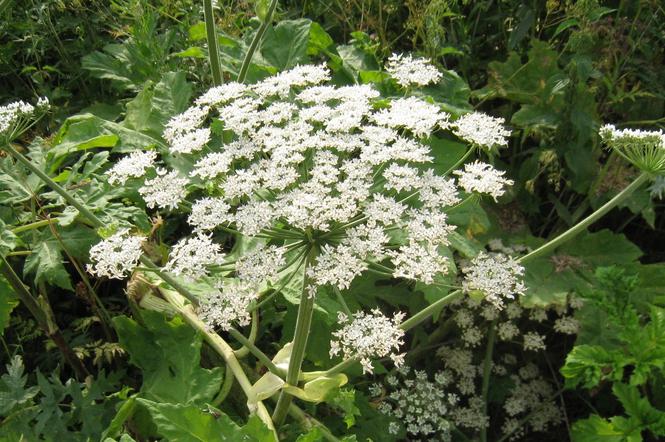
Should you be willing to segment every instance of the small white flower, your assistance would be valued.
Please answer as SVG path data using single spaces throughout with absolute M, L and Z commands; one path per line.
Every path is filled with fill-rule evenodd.
M 186 197 L 187 192 L 185 187 L 188 183 L 188 179 L 179 177 L 178 172 L 174 170 L 169 172 L 165 169 L 161 168 L 156 168 L 157 177 L 146 180 L 143 186 L 139 188 L 139 192 L 149 208 L 153 208 L 157 207 L 165 209 L 176 209 L 181 201 Z
M 554 326 L 554 330 L 560 333 L 573 335 L 579 332 L 580 325 L 578 321 L 572 317 L 568 316 L 563 316 L 565 317 L 558 318 L 555 322 Z
M 23 101 L 16 101 L 0 107 L 0 136 L 6 132 L 9 132 L 9 129 L 16 125 L 22 118 L 27 118 L 31 116 L 35 110 L 34 106 Z
M 423 183 L 419 176 L 419 170 L 410 166 L 404 166 L 393 163 L 383 171 L 383 177 L 385 178 L 386 182 L 384 186 L 387 189 L 393 189 L 398 192 L 409 191 L 420 188 Z
M 332 333 L 331 347 L 330 352 L 331 357 L 337 355 L 342 354 L 345 358 L 356 357 L 360 358 L 364 373 L 373 373 L 371 359 L 389 356 L 397 366 L 401 365 L 402 359 L 398 352 L 403 342 L 404 331 L 399 327 L 404 317 L 404 313 L 396 313 L 391 319 L 382 314 L 379 309 L 374 309 L 368 315 L 364 312 L 355 312 L 351 318 L 340 312 L 338 318 L 343 328 Z
M 237 82 L 229 82 L 219 86 L 212 87 L 194 102 L 200 107 L 215 106 L 226 103 L 240 97 L 248 91 L 248 86 Z
M 129 275 L 136 267 L 142 254 L 141 244 L 146 238 L 129 234 L 129 229 L 121 229 L 113 235 L 95 245 L 90 249 L 89 253 L 92 264 L 87 264 L 87 271 L 99 277 L 105 276 L 109 278 L 118 279 L 122 279 Z
M 436 127 L 447 128 L 449 115 L 445 112 L 441 111 L 439 107 L 416 97 L 408 97 L 406 98 L 401 98 L 391 101 L 388 109 L 384 109 L 372 115 L 373 120 L 379 125 L 394 128 L 404 128 L 409 130 L 415 135 L 419 137 L 428 137 Z
M 503 322 L 498 325 L 497 329 L 497 333 L 500 339 L 504 341 L 509 341 L 518 336 L 520 332 L 518 327 L 512 322 L 508 321 L 509 322 Z
M 251 201 L 239 207 L 235 215 L 236 224 L 239 231 L 248 236 L 252 236 L 256 235 L 265 229 L 271 226 L 277 215 L 270 202 L 266 201 Z
M 400 277 L 423 282 L 430 285 L 434 280 L 434 276 L 439 273 L 444 274 L 448 272 L 448 259 L 440 255 L 437 250 L 437 246 L 432 244 L 422 244 L 411 242 L 406 245 L 400 247 L 398 251 L 390 253 L 392 261 L 395 267 L 393 276 L 398 278 Z
M 502 147 L 507 146 L 510 132 L 504 128 L 505 120 L 502 118 L 496 118 L 480 112 L 471 112 L 462 116 L 451 124 L 454 133 L 460 138 L 476 145 L 490 149 L 497 147 Z
M 188 218 L 188 223 L 198 230 L 213 230 L 218 226 L 223 224 L 232 222 L 235 218 L 230 212 L 230 206 L 225 202 L 224 198 L 218 197 L 215 198 L 205 197 L 194 202 L 191 213 Z
M 473 259 L 468 267 L 461 269 L 465 274 L 465 279 L 463 282 L 464 291 L 468 293 L 474 291 L 478 291 L 482 292 L 487 300 L 499 309 L 503 308 L 505 299 L 514 299 L 516 295 L 523 295 L 526 290 L 526 288 L 521 280 L 524 274 L 524 267 L 519 264 L 507 255 L 499 254 L 489 254 L 481 252 Z
M 511 186 L 513 181 L 502 176 L 506 173 L 493 168 L 491 165 L 478 161 L 465 165 L 464 171 L 454 171 L 453 173 L 459 176 L 459 184 L 466 192 L 470 193 L 474 192 L 490 194 L 495 200 L 506 192 L 504 186 Z
M 235 268 L 237 275 L 240 280 L 252 283 L 258 286 L 264 281 L 275 281 L 278 275 L 278 271 L 287 263 L 284 254 L 284 249 L 276 246 L 266 246 L 262 244 L 241 256 L 236 262 Z
M 196 236 L 182 239 L 175 244 L 169 255 L 169 259 L 163 269 L 167 271 L 184 277 L 189 280 L 194 280 L 208 274 L 208 266 L 222 264 L 225 256 L 221 251 L 221 245 L 213 242 L 211 236 L 200 234 Z
M 168 149 L 173 153 L 184 153 L 188 154 L 199 151 L 210 141 L 211 133 L 210 129 L 206 128 L 201 129 L 196 129 L 178 136 L 171 140 L 171 143 Z
M 249 325 L 251 318 L 248 308 L 251 303 L 258 298 L 258 292 L 254 284 L 233 279 L 226 279 L 217 287 L 218 290 L 211 292 L 200 300 L 200 304 L 197 310 L 197 314 L 210 330 L 214 330 L 217 326 L 227 331 L 236 323 L 241 326 Z
M 523 345 L 524 350 L 529 350 L 533 351 L 544 350 L 546 349 L 545 342 L 545 337 L 535 332 L 528 332 L 523 335 L 524 340 Z
M 108 181 L 111 184 L 117 184 L 124 185 L 129 178 L 138 178 L 144 176 L 146 169 L 153 167 L 157 154 L 155 151 L 135 151 L 121 159 L 110 169 L 105 174 L 109 176 Z
M 423 58 L 414 58 L 410 55 L 393 54 L 389 59 L 385 69 L 397 82 L 401 87 L 408 87 L 412 85 L 423 86 L 439 81 L 443 74 L 430 64 L 431 62 Z
M 315 265 L 307 270 L 309 277 L 313 279 L 314 283 L 319 286 L 330 284 L 341 290 L 349 289 L 352 280 L 368 268 L 367 263 L 348 246 L 341 245 L 336 247 L 323 247 L 322 252 L 318 257 Z

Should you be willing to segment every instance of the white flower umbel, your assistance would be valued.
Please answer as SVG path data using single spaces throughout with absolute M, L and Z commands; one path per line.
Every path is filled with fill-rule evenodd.
M 135 151 L 119 160 L 113 167 L 106 172 L 109 184 L 117 184 L 124 185 L 129 178 L 139 178 L 145 175 L 146 170 L 154 165 L 158 153 L 154 151 Z
M 496 147 L 505 147 L 508 143 L 508 138 L 511 133 L 504 127 L 505 121 L 503 118 L 492 117 L 486 114 L 479 112 L 472 112 L 464 115 L 450 124 L 456 136 L 477 146 L 492 149 Z
M 146 180 L 143 186 L 139 188 L 139 192 L 149 208 L 153 208 L 157 207 L 165 209 L 176 209 L 181 201 L 187 196 L 186 186 L 189 180 L 180 177 L 177 171 L 168 171 L 162 168 L 156 168 L 157 177 Z
M 466 192 L 470 193 L 475 192 L 488 194 L 496 199 L 505 193 L 505 186 L 511 186 L 513 181 L 503 177 L 505 171 L 500 171 L 488 164 L 478 161 L 466 164 L 463 171 L 456 171 L 453 173 L 459 176 L 459 184 Z
M 462 269 L 465 275 L 463 283 L 463 288 L 466 293 L 479 291 L 484 295 L 486 300 L 499 309 L 503 308 L 505 299 L 514 299 L 516 295 L 523 295 L 527 289 L 522 281 L 524 273 L 524 267 L 507 255 L 499 254 L 488 254 L 481 251 L 471 262 L 469 266 Z
M 87 265 L 88 272 L 99 277 L 106 277 L 114 279 L 122 279 L 129 275 L 136 267 L 142 254 L 142 250 L 141 245 L 145 238 L 141 236 L 137 236 L 129 234 L 129 229 L 121 229 L 113 235 L 95 245 L 90 249 L 89 253 L 92 264 Z
M 411 242 L 406 245 L 402 246 L 396 251 L 390 252 L 391 259 L 395 267 L 393 276 L 415 280 L 428 284 L 432 283 L 436 274 L 445 274 L 448 270 L 448 259 L 440 255 L 437 250 L 437 246 L 431 243 L 421 244 L 415 242 Z
M 268 247 L 262 244 L 252 250 L 247 252 L 236 261 L 235 270 L 237 275 L 240 280 L 259 285 L 264 281 L 277 281 L 278 271 L 287 263 L 284 254 L 284 249 L 279 247 L 270 245 Z
M 189 280 L 194 280 L 208 274 L 208 266 L 222 264 L 225 256 L 221 251 L 221 245 L 213 242 L 211 236 L 199 234 L 196 236 L 182 239 L 175 244 L 169 255 L 169 259 L 164 268 L 164 270 L 184 277 Z
M 46 112 L 50 106 L 48 98 L 44 97 L 40 97 L 35 107 L 30 104 L 20 100 L 8 104 L 0 107 L 0 141 L 4 138 L 9 141 L 18 136 L 29 127 L 31 123 L 38 114 Z
M 338 318 L 342 328 L 332 333 L 330 353 L 331 357 L 342 354 L 346 358 L 359 357 L 364 373 L 373 373 L 371 359 L 390 357 L 397 367 L 403 363 L 403 355 L 398 353 L 403 341 L 404 331 L 399 327 L 404 317 L 404 313 L 395 313 L 392 319 L 385 316 L 377 309 L 373 309 L 371 313 L 359 312 L 354 313 L 351 318 L 340 312 Z
M 437 106 L 429 103 L 417 97 L 409 97 L 405 98 L 400 98 L 392 101 L 389 108 L 381 110 L 373 115 L 373 120 L 379 125 L 394 128 L 402 128 L 410 130 L 416 137 L 428 137 L 435 128 L 439 127 L 444 129 L 448 127 L 449 114 L 443 111 Z
M 243 281 L 232 279 L 225 279 L 217 286 L 218 290 L 212 292 L 200 299 L 200 303 L 197 309 L 197 314 L 211 331 L 218 327 L 224 330 L 228 330 L 235 324 L 242 326 L 248 325 L 251 321 L 251 317 L 248 308 L 251 303 L 258 298 L 258 292 L 254 284 Z
M 404 429 L 409 436 L 408 440 L 450 440 L 450 433 L 453 428 L 451 414 L 456 407 L 458 400 L 456 395 L 447 392 L 448 378 L 441 372 L 435 374 L 434 381 L 430 381 L 425 371 L 414 371 L 414 377 L 408 377 L 408 367 L 403 367 L 397 371 L 404 374 L 404 379 L 398 379 L 394 376 L 386 379 L 389 392 L 378 407 L 379 411 L 393 419 L 387 430 L 391 434 L 398 434 L 400 428 Z
M 662 130 L 654 131 L 650 131 L 634 129 L 624 129 L 620 130 L 612 125 L 606 125 L 601 128 L 599 133 L 603 141 L 620 155 L 640 169 L 644 171 L 656 174 L 665 174 L 665 134 Z
M 523 335 L 524 342 L 523 340 L 523 346 L 524 350 L 537 351 L 544 350 L 546 349 L 545 340 L 545 336 L 539 334 L 535 332 L 528 332 Z
M 430 61 L 423 58 L 414 58 L 410 55 L 394 54 L 388 59 L 386 70 L 391 77 L 395 79 L 398 84 L 403 87 L 408 87 L 412 85 L 423 86 L 437 82 L 441 79 L 442 75 L 436 67 L 432 66 Z
M 206 197 L 196 201 L 192 206 L 191 213 L 188 218 L 188 223 L 197 230 L 212 230 L 221 225 L 234 221 L 234 215 L 230 213 L 230 205 L 226 203 L 225 199 L 220 197 L 210 198 L 212 197 Z

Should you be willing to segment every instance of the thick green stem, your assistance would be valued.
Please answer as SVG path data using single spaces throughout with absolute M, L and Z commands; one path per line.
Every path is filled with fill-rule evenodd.
M 213 79 L 213 84 L 216 86 L 222 85 L 223 81 L 219 53 L 217 37 L 215 25 L 213 6 L 213 0 L 203 0 L 204 8 L 204 15 L 207 39 L 207 43 L 209 56 L 209 60 Z
M 296 386 L 298 383 L 302 363 L 304 359 L 306 346 L 310 329 L 314 305 L 314 296 L 311 296 L 308 290 L 309 286 L 308 268 L 314 261 L 319 249 L 315 246 L 311 246 L 304 263 L 304 271 L 303 284 L 293 340 L 293 344 L 286 379 L 288 385 Z M 273 420 L 278 429 L 285 418 L 292 400 L 292 396 L 282 391 L 280 394 L 277 405 L 273 413 Z
M 496 327 L 498 320 L 494 319 L 491 323 L 488 332 L 488 337 L 485 357 L 483 363 L 483 377 L 482 381 L 481 394 L 483 410 L 483 415 L 487 417 L 488 409 L 488 400 L 489 384 L 492 365 L 494 347 L 496 335 Z M 480 435 L 481 442 L 487 442 L 487 426 L 481 426 Z
M 537 249 L 520 258 L 519 262 L 524 263 L 541 256 L 549 254 L 561 245 L 569 241 L 582 232 L 589 226 L 626 199 L 636 190 L 642 186 L 649 178 L 648 173 L 643 173 L 630 184 L 609 201 L 580 222 L 555 238 L 549 241 Z
M 237 79 L 238 83 L 244 83 L 252 59 L 257 48 L 260 43 L 267 28 L 271 21 L 278 2 L 278 0 L 271 0 L 268 10 L 265 17 L 262 21 L 254 37 L 251 42 L 243 61 Z
M 249 398 L 252 394 L 252 385 L 241 366 L 229 344 L 217 334 L 209 331 L 205 325 L 194 312 L 191 305 L 186 304 L 183 297 L 176 292 L 168 290 L 160 290 L 160 292 L 169 303 L 175 307 L 185 320 L 187 322 L 204 337 L 205 341 L 225 360 L 228 368 L 233 374 L 242 389 Z M 261 401 L 257 401 L 257 406 L 256 413 L 263 422 L 276 434 L 274 425 L 269 413 Z

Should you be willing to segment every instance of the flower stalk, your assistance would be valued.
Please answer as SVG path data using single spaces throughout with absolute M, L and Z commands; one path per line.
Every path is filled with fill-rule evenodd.
M 261 24 L 253 38 L 243 60 L 237 79 L 237 83 L 244 83 L 252 60 L 255 52 L 265 33 L 271 21 L 278 2 L 278 0 L 271 0 L 271 2 L 264 18 L 259 17 L 261 20 Z
M 307 254 L 304 265 L 304 271 L 303 284 L 293 340 L 293 345 L 286 378 L 286 384 L 296 386 L 300 376 L 300 372 L 304 356 L 312 319 L 314 304 L 314 296 L 310 296 L 308 290 L 309 286 L 308 267 L 314 262 L 318 252 L 318 247 L 312 244 Z M 278 402 L 272 416 L 273 421 L 278 428 L 283 422 L 288 412 L 292 399 L 291 395 L 282 391 L 279 397 Z
M 213 84 L 216 86 L 222 85 L 223 81 L 219 53 L 217 37 L 215 25 L 213 6 L 213 0 L 203 0 L 205 25 L 206 31 L 209 59 L 213 80 Z

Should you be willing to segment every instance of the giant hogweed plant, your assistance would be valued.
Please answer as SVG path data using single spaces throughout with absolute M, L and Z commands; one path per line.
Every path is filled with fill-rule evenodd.
M 665 162 L 664 136 L 661 132 L 619 131 L 608 125 L 600 133 L 610 146 L 644 173 L 604 206 L 567 231 L 525 255 L 480 252 L 459 270 L 450 246 L 460 238 L 450 216 L 470 201 L 485 195 L 497 200 L 512 183 L 490 164 L 469 156 L 490 154 L 505 145 L 508 133 L 501 120 L 475 111 L 454 119 L 433 100 L 420 94 L 420 87 L 439 81 L 441 74 L 425 60 L 395 55 L 385 68 L 401 95 L 385 97 L 371 85 L 332 85 L 325 65 L 302 65 L 250 85 L 234 82 L 213 87 L 198 98 L 190 108 L 167 123 L 163 135 L 168 144 L 134 152 L 122 158 L 106 171 L 107 183 L 139 194 L 148 209 L 173 222 L 184 215 L 188 226 L 171 229 L 184 235 L 165 248 L 151 232 L 92 211 L 11 145 L 21 131 L 15 129 L 33 109 L 13 104 L 2 109 L 3 149 L 39 177 L 95 227 L 103 240 L 91 248 L 88 272 L 100 278 L 129 279 L 127 293 L 139 307 L 180 315 L 226 362 L 228 384 L 236 380 L 245 395 L 249 412 L 256 415 L 276 435 L 288 414 L 309 425 L 317 425 L 325 439 L 337 440 L 320 422 L 306 417 L 292 399 L 318 403 L 348 381 L 344 372 L 359 362 L 364 373 L 373 373 L 376 359 L 390 359 L 397 367 L 403 366 L 405 333 L 466 295 L 497 313 L 529 289 L 522 282 L 525 262 L 549 253 L 578 234 L 655 175 L 662 174 Z M 353 280 L 371 275 L 439 288 L 442 296 L 416 313 L 350 310 L 347 295 Z M 316 371 L 303 371 L 307 341 L 313 327 L 313 314 L 323 293 L 332 294 L 341 308 L 338 328 L 330 337 L 331 355 L 343 358 L 337 365 Z M 271 357 L 255 343 L 260 313 L 279 293 L 298 305 L 294 335 Z M 432 137 L 456 137 L 468 145 L 467 153 L 446 170 L 436 167 L 429 145 Z M 486 416 L 490 369 L 496 334 L 504 333 L 491 322 L 485 358 L 482 363 L 479 416 Z M 239 360 L 239 356 L 250 352 L 267 372 L 256 381 Z M 436 429 L 444 439 L 451 437 L 449 424 Z M 409 434 L 431 435 L 432 431 L 416 427 Z M 243 346 L 235 352 L 227 341 L 229 337 Z M 480 438 L 487 441 L 487 425 L 480 425 Z M 12 272 L 6 260 L 2 269 L 9 281 Z M 456 395 L 438 397 L 454 406 Z M 238 328 L 252 325 L 247 337 Z M 276 398 L 274 407 L 263 403 Z M 446 386 L 442 377 L 435 385 Z

